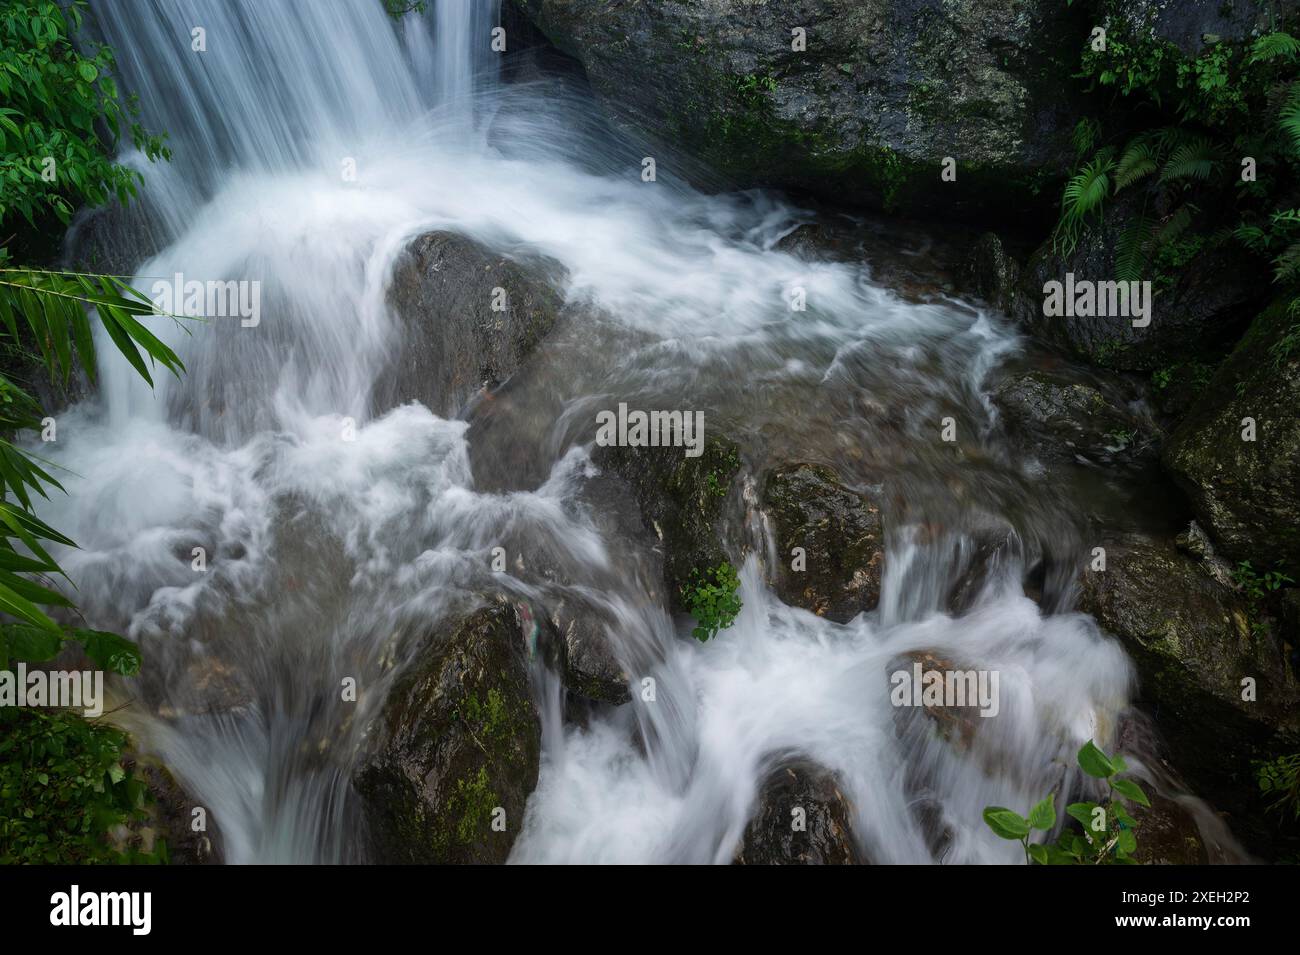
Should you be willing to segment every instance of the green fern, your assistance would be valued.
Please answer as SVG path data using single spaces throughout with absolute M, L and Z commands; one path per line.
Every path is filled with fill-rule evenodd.
M 1259 37 L 1253 45 L 1247 62 L 1252 64 L 1282 58 L 1288 60 L 1294 60 L 1300 52 L 1300 41 L 1284 32 L 1277 32 Z
M 1275 281 L 1281 283 L 1287 283 L 1300 280 L 1300 242 L 1293 242 L 1274 259 Z
M 1207 138 L 1198 138 L 1186 142 L 1174 149 L 1161 172 L 1160 181 L 1165 182 L 1178 179 L 1208 179 L 1219 164 L 1219 154 L 1214 144 Z
M 1103 204 L 1111 189 L 1111 175 L 1115 169 L 1114 150 L 1108 147 L 1100 152 L 1067 182 L 1062 197 L 1062 213 L 1053 241 L 1053 248 L 1061 250 L 1068 255 L 1077 245 L 1080 236 L 1090 217 L 1100 213 Z
M 1116 278 L 1121 281 L 1136 281 L 1140 279 L 1150 258 L 1150 250 L 1154 229 L 1154 221 L 1144 213 L 1136 215 L 1120 235 L 1116 250 Z
M 1300 158 L 1300 83 L 1296 83 L 1291 86 L 1286 100 L 1279 114 L 1279 125 L 1289 140 L 1294 157 Z
M 1116 167 L 1115 174 L 1115 192 L 1126 188 L 1142 178 L 1155 172 L 1159 167 L 1162 158 L 1158 146 L 1152 142 L 1150 137 L 1143 136 L 1132 141 L 1125 149 Z

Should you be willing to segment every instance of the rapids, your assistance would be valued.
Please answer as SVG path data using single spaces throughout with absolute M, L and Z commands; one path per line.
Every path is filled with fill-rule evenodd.
M 488 37 L 500 14 L 489 0 L 441 0 L 395 24 L 375 0 L 93 0 L 94 18 L 150 128 L 167 132 L 175 160 L 157 167 L 127 155 L 146 175 L 128 249 L 138 288 L 170 275 L 261 282 L 261 321 L 155 322 L 189 369 L 152 392 L 106 347 L 100 394 L 63 414 L 53 457 L 71 494 L 43 506 L 42 516 L 81 545 L 61 555 L 87 619 L 142 643 L 145 675 L 113 687 L 124 724 L 165 761 L 219 824 L 228 862 L 366 861 L 367 843 L 349 780 L 373 717 L 413 635 L 463 609 L 476 591 L 505 586 L 542 599 L 577 593 L 615 620 L 614 648 L 633 675 L 633 701 L 582 726 L 564 723 L 553 684 L 543 688 L 544 757 L 513 862 L 729 862 L 774 754 L 800 752 L 839 773 L 865 854 L 874 862 L 1019 862 L 1019 846 L 995 838 L 980 819 L 986 804 L 1025 808 L 1073 778 L 1073 754 L 1088 737 L 1111 746 L 1135 684 L 1132 663 L 1089 617 L 1070 612 L 1072 573 L 1088 553 L 1077 501 L 1001 446 L 985 382 L 1022 345 L 1005 318 L 932 289 L 911 295 L 876 277 L 877 261 L 810 260 L 777 247 L 809 214 L 767 194 L 696 191 L 662 154 L 657 182 L 642 182 L 640 150 L 603 128 L 577 89 L 541 77 L 504 83 Z M 597 412 L 619 405 L 704 410 L 707 430 L 744 438 L 753 474 L 768 461 L 815 458 L 888 495 L 888 551 L 880 608 L 841 626 L 779 602 L 764 583 L 763 564 L 775 559 L 748 486 L 736 510 L 744 609 L 733 627 L 702 645 L 646 591 L 636 548 L 610 534 L 586 488 Z M 564 263 L 571 319 L 489 411 L 450 421 L 417 404 L 378 407 L 373 395 L 403 337 L 384 295 L 395 259 L 414 236 L 434 228 L 460 232 L 502 249 L 530 249 Z M 890 706 L 886 673 L 912 650 L 1000 672 L 1000 711 L 964 750 L 937 738 L 922 714 Z M 522 556 L 502 579 L 488 570 L 494 546 Z M 895 258 L 925 260 L 922 242 L 894 236 Z M 948 602 L 955 585 L 980 581 L 960 614 Z M 362 688 L 355 706 L 337 703 L 345 676 Z M 991 555 L 979 549 L 991 526 L 1008 542 Z M 951 833 L 941 848 L 928 834 L 937 813 Z M 943 417 L 955 418 L 959 442 L 938 440 Z M 1023 583 L 1034 566 L 1048 568 L 1037 594 Z M 528 467 L 492 451 L 522 446 Z M 793 289 L 807 289 L 807 311 L 790 309 Z M 642 678 L 655 678 L 657 700 L 640 699 Z

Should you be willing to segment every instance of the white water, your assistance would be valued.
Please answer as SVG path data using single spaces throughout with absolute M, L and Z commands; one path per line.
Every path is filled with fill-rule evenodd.
M 262 324 L 250 330 L 229 319 L 167 332 L 189 371 L 151 394 L 121 361 L 107 359 L 102 397 L 61 418 L 56 463 L 80 475 L 43 515 L 82 546 L 63 556 L 88 619 L 141 641 L 148 675 L 122 688 L 129 726 L 166 759 L 220 827 L 228 861 L 341 861 L 366 857 L 347 779 L 405 641 L 504 581 L 486 572 L 494 545 L 528 558 L 506 585 L 543 600 L 581 593 L 617 621 L 610 639 L 631 673 L 657 679 L 657 702 L 638 699 L 580 729 L 549 719 L 541 776 L 513 856 L 516 861 L 730 861 L 771 760 L 801 752 L 839 773 L 865 854 L 875 862 L 1017 862 L 1018 847 L 991 836 L 979 816 L 986 804 L 1026 807 L 1063 782 L 1082 740 L 1109 744 L 1131 688 L 1132 670 L 1119 648 L 1082 615 L 1044 615 L 1019 582 L 1049 536 L 1069 555 L 1068 515 L 1049 501 L 1009 513 L 1025 490 L 1011 465 L 967 464 L 932 439 L 941 413 L 984 435 L 991 421 L 980 383 L 1016 340 L 995 318 L 953 301 L 909 302 L 870 281 L 870 268 L 804 260 L 772 249 L 801 214 L 765 196 L 705 197 L 670 179 L 643 184 L 638 156 L 600 138 L 553 87 L 499 86 L 487 33 L 497 21 L 493 3 L 443 0 L 396 28 L 374 0 L 100 0 L 92 5 L 152 128 L 169 131 L 176 161 L 148 169 L 145 195 L 163 250 L 137 267 L 143 288 L 157 275 L 261 280 Z M 870 462 L 859 481 L 887 464 L 894 502 L 881 609 L 843 627 L 780 604 L 762 583 L 762 523 L 750 513 L 740 620 L 705 646 L 643 590 L 626 543 L 610 537 L 583 498 L 596 409 L 648 393 L 709 412 L 710 427 L 746 407 L 789 436 L 806 433 Z M 582 367 L 547 433 L 540 488 L 491 474 L 497 494 L 476 486 L 466 425 L 417 406 L 374 407 L 373 393 L 402 337 L 383 295 L 395 258 L 412 236 L 437 227 L 552 256 L 567 267 L 567 298 L 588 306 L 569 346 Z M 1001 711 L 961 747 L 939 738 L 925 715 L 889 706 L 887 675 L 910 650 L 1001 673 Z M 972 564 L 981 523 L 1017 528 L 968 613 L 947 614 L 947 593 Z M 363 688 L 357 707 L 337 703 L 343 676 Z M 809 312 L 789 310 L 792 287 L 808 288 Z M 194 26 L 206 28 L 207 52 L 189 49 Z M 210 555 L 205 574 L 190 569 L 194 546 Z M 341 440 L 346 417 L 359 422 L 355 441 Z

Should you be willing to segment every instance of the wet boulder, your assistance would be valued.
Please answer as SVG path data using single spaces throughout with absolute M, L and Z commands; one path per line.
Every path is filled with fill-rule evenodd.
M 454 232 L 429 232 L 413 240 L 395 265 L 388 292 L 388 303 L 401 320 L 402 332 L 388 370 L 376 387 L 375 403 L 381 410 L 416 399 L 442 416 L 457 416 L 474 397 L 490 392 L 510 377 L 555 324 L 565 301 L 559 289 L 566 273 L 560 264 L 524 249 L 501 251 Z
M 530 692 L 530 669 L 544 659 L 559 663 L 562 646 L 545 618 L 535 615 L 529 606 L 497 601 L 428 634 L 391 691 L 370 732 L 370 750 L 354 780 L 379 860 L 388 863 L 505 863 L 522 824 L 526 800 L 538 781 L 542 725 Z
M 1249 560 L 1261 572 L 1279 563 L 1292 578 L 1300 579 L 1300 404 L 1300 345 L 1295 344 L 1297 324 L 1287 313 L 1285 302 L 1265 310 L 1254 322 L 1168 441 L 1161 461 L 1189 497 L 1197 517 L 1222 554 L 1236 561 Z
M 1090 282 L 1098 300 L 1111 298 L 1098 292 L 1098 283 L 1115 282 L 1120 278 L 1119 256 L 1127 231 L 1144 211 L 1142 196 L 1125 192 L 1108 206 L 1102 219 L 1086 228 L 1074 249 L 1054 248 L 1050 238 L 1031 256 L 1023 271 L 1014 313 L 1031 335 L 1091 364 L 1116 370 L 1153 371 L 1220 353 L 1260 305 L 1260 290 L 1268 287 L 1268 278 L 1254 258 L 1237 248 L 1202 235 L 1184 239 L 1198 249 L 1176 273 L 1162 276 L 1151 264 L 1140 274 L 1140 280 L 1150 282 L 1149 314 L 1140 318 L 1107 301 L 1105 307 L 1092 306 L 1092 314 L 1045 314 L 1048 282 L 1062 283 L 1062 300 L 1066 286 L 1075 289 L 1074 302 Z M 1146 214 L 1162 214 L 1156 201 Z M 1134 320 L 1150 323 L 1135 328 Z
M 737 865 L 848 865 L 865 863 L 852 834 L 853 806 L 841 791 L 834 773 L 804 760 L 781 765 L 769 773 L 761 786 L 756 806 L 734 860 Z
M 173 864 L 221 864 L 224 860 L 223 846 L 217 821 L 185 788 L 164 764 L 154 757 L 132 752 L 123 763 L 147 789 L 149 796 L 141 806 L 142 818 L 129 824 L 129 835 L 123 834 L 143 852 L 156 852 L 159 840 L 165 841 L 167 861 Z M 199 832 L 194 829 L 196 808 L 204 808 L 202 816 L 203 827 Z
M 629 675 L 613 650 L 610 632 L 613 622 L 597 607 L 571 599 L 559 601 L 551 613 L 551 621 L 565 647 L 565 685 L 567 690 L 585 700 L 619 706 L 630 700 Z
M 1020 275 L 1019 265 L 1007 252 L 1000 237 L 994 232 L 982 234 L 972 247 L 962 270 L 962 277 L 969 288 L 995 308 L 1004 312 L 1011 312 L 1015 305 Z
M 1154 461 L 1159 431 L 1150 417 L 1125 404 L 1087 378 L 1062 369 L 1057 371 L 1034 370 L 1009 376 L 994 389 L 993 400 L 1009 429 L 1040 460 L 1046 462 L 1081 462 L 1103 464 L 1149 457 Z
M 1013 216 L 1038 202 L 1028 186 L 1045 171 L 1065 174 L 1070 159 L 1069 134 L 1077 118 L 1070 75 L 1078 66 L 1078 37 L 1087 35 L 1085 11 L 1044 0 L 1007 4 L 993 0 L 967 0 L 939 5 L 922 0 L 813 0 L 797 4 L 723 0 L 707 3 L 608 3 L 603 0 L 515 0 L 517 5 L 557 47 L 581 61 L 598 102 L 611 120 L 642 140 L 670 144 L 745 186 L 774 186 L 818 194 L 840 202 L 897 210 Z M 945 156 L 957 161 L 956 181 L 939 180 Z M 658 151 L 661 177 L 683 164 L 665 160 L 666 149 Z
M 681 447 L 597 447 L 592 457 L 597 465 L 618 475 L 630 485 L 645 527 L 654 533 L 662 549 L 665 581 L 669 606 L 676 611 L 686 610 L 681 592 L 694 572 L 716 567 L 727 560 L 726 504 L 741 463 L 738 447 L 726 438 L 715 437 L 706 439 L 699 457 L 687 457 Z
M 779 467 L 766 473 L 761 494 L 762 507 L 770 517 L 776 544 L 776 561 L 772 573 L 772 586 L 783 601 L 841 623 L 878 605 L 884 562 L 884 533 L 879 506 L 865 495 L 842 484 L 833 470 L 817 464 L 797 463 Z
M 1300 689 L 1268 627 L 1260 627 L 1256 611 L 1241 594 L 1215 577 L 1203 563 L 1178 551 L 1172 543 L 1132 533 L 1100 542 L 1106 549 L 1106 570 L 1084 572 L 1078 608 L 1094 616 L 1103 629 L 1119 638 L 1138 668 L 1139 700 L 1166 741 L 1169 760 L 1196 793 L 1241 819 L 1259 812 L 1250 761 L 1294 749 L 1300 727 Z

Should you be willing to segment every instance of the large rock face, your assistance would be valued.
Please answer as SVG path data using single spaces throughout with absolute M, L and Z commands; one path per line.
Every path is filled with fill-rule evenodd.
M 609 2 L 605 0 L 515 0 L 516 5 L 561 49 L 580 60 L 603 107 L 617 123 L 695 155 L 745 185 L 768 185 L 810 191 L 845 201 L 890 208 L 1015 216 L 1026 204 L 1028 182 L 1066 173 L 1069 131 L 1078 119 L 1068 93 L 1087 25 L 1084 13 L 1064 3 L 1026 0 L 709 0 L 705 2 Z M 941 182 L 939 169 L 945 156 L 957 160 L 957 181 Z M 806 50 L 794 50 L 797 29 L 805 30 Z
M 1292 578 L 1300 579 L 1300 412 L 1300 345 L 1286 350 L 1283 344 L 1296 324 L 1280 303 L 1259 316 L 1167 443 L 1162 462 L 1189 495 L 1199 522 L 1210 532 L 1220 552 L 1236 560 L 1250 560 L 1261 573 L 1280 561 Z M 1253 421 L 1254 440 L 1244 440 L 1248 434 Z
M 530 669 L 533 655 L 563 652 L 546 621 L 534 616 L 528 608 L 496 603 L 470 615 L 457 626 L 430 635 L 418 655 L 392 689 L 373 730 L 371 754 L 355 778 L 380 861 L 391 863 L 501 863 L 506 861 L 523 820 L 525 804 L 537 780 L 541 743 L 540 720 L 530 694 Z M 494 828 L 494 819 L 504 819 L 504 829 Z
M 1031 257 L 1022 274 L 1015 314 L 1032 334 L 1092 364 L 1113 369 L 1152 371 L 1186 359 L 1221 354 L 1221 348 L 1241 329 L 1258 306 L 1260 290 L 1267 288 L 1267 277 L 1260 274 L 1259 263 L 1237 248 L 1208 244 L 1172 276 L 1162 280 L 1152 266 L 1141 277 L 1153 283 L 1150 322 L 1144 327 L 1134 327 L 1132 315 L 1052 316 L 1044 315 L 1045 286 L 1049 281 L 1065 282 L 1067 275 L 1094 283 L 1118 280 L 1117 257 L 1125 232 L 1141 210 L 1141 196 L 1124 194 L 1106 207 L 1102 220 L 1086 229 L 1073 251 L 1054 250 L 1050 238 Z M 1155 214 L 1160 214 L 1158 203 L 1153 203 Z
M 852 834 L 852 806 L 840 790 L 834 775 L 823 768 L 805 761 L 777 767 L 770 773 L 761 787 L 758 802 L 734 861 L 738 864 L 757 865 L 846 865 L 864 863 Z
M 513 374 L 556 322 L 564 301 L 557 288 L 565 273 L 554 260 L 507 255 L 460 235 L 447 232 L 429 232 L 413 241 L 395 267 L 388 294 L 389 303 L 403 322 L 402 340 L 396 343 L 392 368 L 376 388 L 376 404 L 382 409 L 416 399 L 443 416 L 456 415 L 475 395 L 495 388 Z
M 1102 628 L 1119 638 L 1139 669 L 1140 696 L 1167 742 L 1170 760 L 1198 794 L 1234 814 L 1229 824 L 1249 840 L 1248 827 L 1260 818 L 1250 761 L 1294 750 L 1300 725 L 1300 688 L 1272 634 L 1254 626 L 1258 614 L 1240 594 L 1213 576 L 1204 564 L 1178 552 L 1172 544 L 1134 534 L 1101 542 L 1106 550 L 1106 571 L 1084 573 L 1079 607 L 1095 617 Z M 1243 679 L 1254 679 L 1254 699 L 1243 699 Z
M 842 485 L 832 469 L 812 464 L 791 464 L 767 473 L 762 493 L 762 504 L 771 517 L 777 548 L 773 585 L 781 600 L 842 623 L 878 604 L 884 561 L 884 534 L 879 507 L 861 494 Z M 805 567 L 795 570 L 793 549 L 803 547 Z

